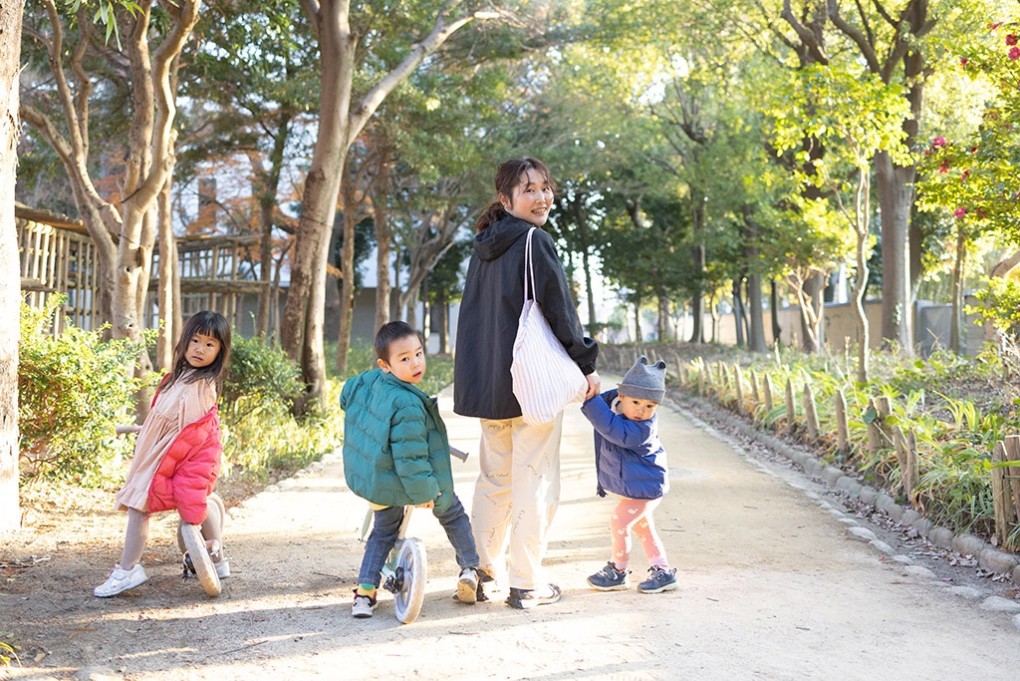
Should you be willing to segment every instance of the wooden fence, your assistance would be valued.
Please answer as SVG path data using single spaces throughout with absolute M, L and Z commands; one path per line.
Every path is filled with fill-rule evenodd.
M 868 432 L 862 451 L 874 460 L 880 454 L 894 452 L 896 463 L 894 479 L 885 480 L 888 491 L 906 501 L 919 513 L 924 514 L 924 503 L 918 492 L 919 473 L 917 440 L 913 432 L 891 423 L 892 401 L 888 396 L 870 397 L 863 414 L 848 414 L 846 396 L 840 389 L 832 397 L 832 418 L 825 432 L 819 421 L 817 403 L 809 380 L 796 381 L 790 376 L 782 386 L 776 386 L 770 374 L 744 370 L 739 364 L 719 361 L 709 363 L 700 357 L 686 364 L 677 356 L 669 369 L 683 388 L 715 400 L 733 411 L 750 417 L 762 425 L 809 444 L 817 444 L 823 439 L 833 441 L 838 458 L 846 462 L 859 453 L 850 439 L 851 424 Z M 997 443 L 991 453 L 990 486 L 994 498 L 996 546 L 1015 549 L 1009 539 L 1020 521 L 1020 435 L 1013 435 Z M 626 348 L 626 357 L 616 357 L 617 348 L 607 347 L 600 353 L 600 364 L 625 370 L 639 353 L 654 358 L 659 354 L 655 348 Z
M 98 329 L 106 320 L 100 318 L 98 269 L 100 265 L 92 238 L 81 221 L 19 205 L 16 209 L 23 300 L 33 307 L 42 307 L 53 294 L 64 294 L 66 301 L 55 322 L 54 333 L 59 333 L 66 324 L 89 330 Z M 177 303 L 184 317 L 204 309 L 216 310 L 232 320 L 236 328 L 241 328 L 246 312 L 239 300 L 247 294 L 263 295 L 267 287 L 256 279 L 257 269 L 252 263 L 251 253 L 257 246 L 258 236 L 200 236 L 179 239 L 177 244 L 181 295 Z M 155 294 L 159 279 L 152 277 L 144 313 L 147 328 L 155 328 L 160 319 Z M 153 272 L 158 264 L 158 252 L 154 255 Z

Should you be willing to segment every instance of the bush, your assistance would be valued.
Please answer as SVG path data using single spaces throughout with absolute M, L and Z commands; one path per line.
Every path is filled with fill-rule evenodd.
M 86 331 L 69 325 L 56 337 L 50 331 L 57 312 L 63 302 L 63 297 L 53 296 L 41 311 L 23 304 L 21 314 L 18 380 L 21 472 L 28 483 L 38 479 L 68 480 L 84 486 L 100 486 L 112 475 L 121 455 L 130 452 L 130 442 L 116 436 L 116 425 L 134 421 L 134 393 L 140 386 L 128 369 L 142 350 L 138 344 L 123 340 L 103 341 L 101 331 Z
M 313 405 L 308 415 L 296 419 L 291 413 L 291 406 L 304 390 L 298 366 L 276 345 L 257 338 L 236 340 L 232 348 L 228 378 L 225 382 L 221 413 L 224 438 L 224 473 L 230 475 L 232 466 L 240 467 L 242 474 L 265 480 L 272 470 L 289 471 L 300 467 L 340 445 L 342 431 L 342 417 L 339 410 L 337 388 L 331 381 L 326 383 L 322 404 Z
M 223 388 L 223 402 L 228 404 L 236 417 L 255 415 L 266 409 L 275 410 L 280 404 L 289 409 L 303 391 L 299 369 L 276 344 L 268 342 L 259 336 L 251 339 L 235 338 L 232 344 L 228 375 Z

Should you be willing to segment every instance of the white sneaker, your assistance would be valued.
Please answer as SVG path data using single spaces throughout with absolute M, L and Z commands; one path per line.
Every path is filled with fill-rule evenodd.
M 477 602 L 477 594 L 479 583 L 478 575 L 475 569 L 471 568 L 464 568 L 459 575 L 456 598 L 460 603 L 473 604 Z
M 148 578 L 142 566 L 139 562 L 130 570 L 124 570 L 120 565 L 116 565 L 104 583 L 94 589 L 94 596 L 101 598 L 111 597 L 138 586 L 146 582 Z

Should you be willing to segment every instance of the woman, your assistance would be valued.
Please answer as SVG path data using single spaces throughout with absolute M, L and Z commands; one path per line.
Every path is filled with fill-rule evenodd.
M 552 330 L 588 380 L 587 399 L 599 394 L 600 382 L 595 365 L 599 347 L 594 340 L 584 337 L 565 275 L 551 236 L 540 228 L 547 222 L 555 189 L 548 168 L 536 159 L 525 157 L 500 164 L 495 180 L 497 199 L 476 222 L 476 236 L 458 319 L 455 362 L 455 413 L 481 418 L 480 471 L 472 506 L 472 525 L 485 582 L 502 573 L 509 532 L 509 606 L 523 609 L 559 601 L 561 589 L 544 578 L 542 567 L 549 526 L 557 508 L 560 484 L 559 457 L 562 413 L 548 424 L 526 425 L 512 390 L 511 366 L 513 346 L 524 298 L 523 280 L 526 237 L 530 229 L 537 226 L 532 242 L 536 298 Z

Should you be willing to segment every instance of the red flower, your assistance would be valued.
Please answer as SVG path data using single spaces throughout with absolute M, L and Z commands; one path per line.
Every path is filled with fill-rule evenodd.
M 965 67 L 968 63 L 969 59 L 965 57 L 961 57 L 963 58 L 960 58 L 960 65 Z
M 1012 47 L 1008 54 L 1008 58 L 1013 61 L 1020 59 L 1020 47 Z
M 970 170 L 968 169 L 961 174 L 961 182 L 965 182 L 970 174 Z
M 1015 34 L 1008 34 L 1005 39 L 1005 43 L 1010 46 L 1017 45 L 1018 41 L 1018 36 Z
M 941 136 L 938 136 L 932 139 L 932 146 L 935 148 L 945 147 L 947 143 L 945 138 Z
M 943 159 L 941 163 L 938 171 L 940 174 L 944 174 L 948 173 L 949 163 L 948 159 Z
M 963 207 L 958 207 L 954 212 L 954 216 L 957 218 L 963 218 L 967 213 L 967 209 Z

